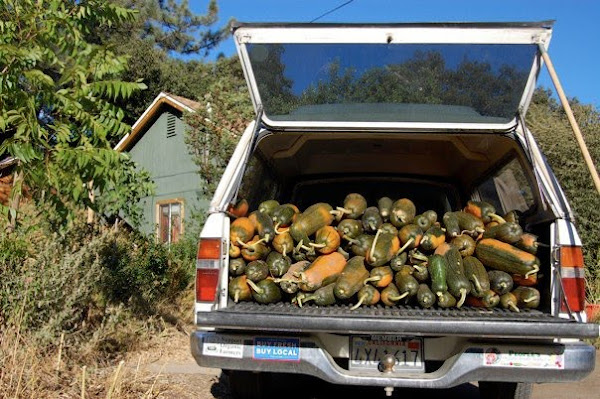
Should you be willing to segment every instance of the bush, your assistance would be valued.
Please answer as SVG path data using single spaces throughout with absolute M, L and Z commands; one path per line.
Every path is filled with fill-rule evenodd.
M 142 321 L 154 316 L 160 318 L 162 304 L 171 304 L 192 283 L 194 254 L 190 249 L 190 243 L 182 243 L 169 248 L 139 234 L 121 229 L 117 231 L 100 227 L 91 228 L 80 218 L 81 222 L 75 222 L 64 231 L 52 231 L 48 224 L 38 219 L 37 229 L 33 229 L 25 223 L 10 236 L 0 234 L 0 322 L 33 333 L 44 342 L 51 343 L 64 332 L 82 341 L 93 336 L 99 337 L 97 329 L 111 325 L 118 318 L 118 323 L 123 323 L 123 318 L 136 318 Z M 29 220 L 33 226 L 36 221 L 34 216 L 28 215 Z
M 600 288 L 598 284 L 600 280 L 600 231 L 597 227 L 600 223 L 600 196 L 594 186 L 589 172 L 585 166 L 581 152 L 576 142 L 564 111 L 550 96 L 550 90 L 538 90 L 527 114 L 528 127 L 533 133 L 566 194 L 568 200 L 574 214 L 575 224 L 583 242 L 587 277 L 587 297 L 589 302 L 600 302 Z M 581 104 L 574 100 L 571 105 L 579 124 L 591 155 L 596 162 L 600 161 L 600 114 L 594 106 Z

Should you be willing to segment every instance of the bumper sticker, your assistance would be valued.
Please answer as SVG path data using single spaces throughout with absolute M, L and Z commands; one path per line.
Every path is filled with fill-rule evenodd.
M 564 354 L 547 351 L 543 353 L 536 351 L 535 352 L 507 350 L 502 351 L 494 347 L 489 347 L 484 350 L 483 357 L 483 365 L 491 367 L 513 367 L 530 368 L 553 369 L 564 369 Z
M 282 361 L 293 361 L 300 362 L 300 350 L 299 339 L 289 338 L 256 337 L 254 341 L 253 358 L 259 360 Z
M 202 354 L 206 356 L 212 356 L 232 358 L 237 358 L 241 359 L 243 356 L 243 341 L 240 339 L 228 337 L 224 337 L 212 334 L 204 334 L 202 342 Z

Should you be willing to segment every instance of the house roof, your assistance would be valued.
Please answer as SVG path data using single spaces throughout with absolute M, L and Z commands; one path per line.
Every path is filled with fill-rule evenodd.
M 120 151 L 125 151 L 129 149 L 131 144 L 143 133 L 148 122 L 151 121 L 161 107 L 162 104 L 167 104 L 180 111 L 194 112 L 203 105 L 190 99 L 165 92 L 161 92 L 133 125 L 131 132 L 125 135 L 113 149 Z

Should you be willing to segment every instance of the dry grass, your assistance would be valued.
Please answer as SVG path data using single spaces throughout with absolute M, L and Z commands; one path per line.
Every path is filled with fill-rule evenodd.
M 23 307 L 15 312 L 15 318 L 0 329 L 0 397 L 13 398 L 153 398 L 177 396 L 160 372 L 149 372 L 145 364 L 152 359 L 148 354 L 154 350 L 160 352 L 163 345 L 176 334 L 185 335 L 190 311 L 188 289 L 175 304 L 163 305 L 163 313 L 169 315 L 168 320 L 156 315 L 145 321 L 125 316 L 118 318 L 120 322 L 118 328 L 108 323 L 99 326 L 90 340 L 79 340 L 76 332 L 64 332 L 52 345 L 41 345 L 32 332 L 22 330 L 19 318 L 23 316 Z M 107 341 L 121 349 L 118 353 L 106 353 Z M 119 340 L 127 340 L 123 345 Z

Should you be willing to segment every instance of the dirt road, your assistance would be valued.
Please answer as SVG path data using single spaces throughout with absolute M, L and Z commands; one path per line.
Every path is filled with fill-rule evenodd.
M 145 367 L 148 372 L 158 374 L 163 386 L 170 387 L 161 396 L 165 398 L 230 399 L 227 377 L 218 369 L 202 368 L 196 365 L 189 352 L 188 338 L 182 335 L 171 340 L 169 347 L 161 354 L 154 354 L 156 360 L 147 362 Z M 295 376 L 289 377 L 283 376 L 279 386 L 285 387 L 285 397 L 303 399 L 322 399 L 343 396 L 351 397 L 362 396 L 372 398 L 386 398 L 383 388 L 369 388 L 331 385 L 318 380 Z M 577 383 L 561 384 L 542 384 L 534 386 L 532 399 L 589 399 L 598 397 L 600 390 L 600 353 L 596 359 L 596 370 L 584 380 Z M 402 390 L 396 389 L 392 397 L 396 398 L 408 396 L 417 397 L 438 397 L 446 399 L 479 399 L 478 388 L 472 384 L 465 384 L 449 390 L 432 390 L 425 395 L 424 391 Z M 297 385 L 297 389 L 292 388 Z

